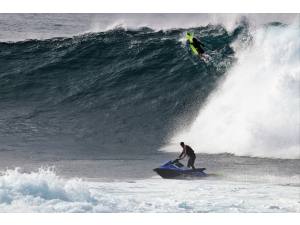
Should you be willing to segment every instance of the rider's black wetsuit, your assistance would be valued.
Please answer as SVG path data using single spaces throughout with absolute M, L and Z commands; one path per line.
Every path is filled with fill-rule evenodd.
M 192 44 L 197 50 L 199 54 L 203 54 L 205 52 L 203 48 L 204 46 L 200 41 L 195 38 L 193 38 L 193 43 Z
M 194 164 L 196 157 L 196 156 L 193 149 L 190 146 L 186 145 L 185 146 L 185 152 L 186 154 L 189 158 L 187 167 L 192 167 L 192 169 L 195 169 Z M 179 158 L 180 158 L 184 155 L 184 151 L 180 154 Z

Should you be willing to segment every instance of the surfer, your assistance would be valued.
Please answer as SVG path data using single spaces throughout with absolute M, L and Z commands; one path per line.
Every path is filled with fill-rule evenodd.
M 186 146 L 184 142 L 180 142 L 180 144 L 183 149 L 182 153 L 179 155 L 178 160 L 180 160 L 184 158 L 186 157 L 184 156 L 188 156 L 189 158 L 187 166 L 189 169 L 191 166 L 194 171 L 196 169 L 194 165 L 196 157 L 196 156 L 193 149 L 189 146 L 187 144 Z
M 199 55 L 201 57 L 205 51 L 204 52 L 204 47 L 205 47 L 203 43 L 202 43 L 197 39 L 194 37 L 193 36 L 190 32 L 187 32 L 186 36 L 187 42 L 192 50 L 194 54 Z
M 208 63 L 211 59 L 211 57 L 206 53 L 205 52 L 204 47 L 205 47 L 203 43 L 202 43 L 196 38 L 192 36 L 194 35 L 189 32 L 187 32 L 186 35 L 187 43 L 191 49 L 193 53 L 194 54 L 199 56 L 204 62 Z

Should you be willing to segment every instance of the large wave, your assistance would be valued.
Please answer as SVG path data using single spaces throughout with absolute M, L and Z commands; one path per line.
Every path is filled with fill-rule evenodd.
M 1 109 L 0 116 L 0 142 L 3 149 L 19 149 L 28 157 L 28 152 L 44 152 L 38 156 L 58 157 L 57 151 L 60 151 L 59 159 L 72 157 L 85 158 L 101 154 L 106 155 L 110 153 L 131 155 L 135 153 L 143 153 L 156 150 L 165 143 L 165 139 L 173 127 L 176 118 L 191 120 L 202 102 L 214 88 L 218 79 L 222 76 L 233 61 L 234 52 L 230 44 L 247 30 L 246 26 L 240 25 L 232 32 L 228 32 L 223 26 L 209 26 L 191 29 L 205 43 L 212 60 L 207 64 L 190 54 L 182 41 L 185 30 L 179 29 L 164 31 L 154 31 L 148 28 L 142 28 L 138 30 L 126 30 L 119 28 L 105 32 L 88 34 L 69 38 L 57 38 L 45 40 L 29 40 L 15 43 L 9 42 L 0 43 L 0 105 Z M 36 153 L 30 157 L 38 157 Z
M 168 137 L 175 136 L 170 142 L 177 143 L 183 140 L 196 147 L 199 152 L 215 153 L 230 152 L 239 155 L 292 158 L 299 158 L 299 40 L 299 26 L 285 26 L 279 23 L 270 24 L 253 32 L 247 21 L 243 21 L 230 32 L 220 25 L 211 25 L 190 29 L 205 43 L 207 53 L 212 57 L 208 64 L 192 56 L 182 41 L 186 29 L 176 29 L 155 31 L 146 27 L 134 30 L 120 28 L 98 33 L 90 33 L 70 38 L 55 38 L 44 40 L 29 40 L 18 42 L 0 42 L 0 123 L 0 147 L 7 153 L 11 150 L 19 150 L 18 157 L 27 158 L 29 153 L 30 157 L 48 158 L 93 158 L 110 154 L 131 156 L 138 153 L 154 152 L 169 142 Z M 187 127 L 186 132 L 176 132 L 183 127 Z
M 265 157 L 300 158 L 300 58 L 300 31 L 299 24 L 287 26 L 273 24 L 256 30 L 253 36 L 252 44 L 245 49 L 239 50 L 236 55 L 238 59 L 234 66 L 228 71 L 225 79 L 210 96 L 205 105 L 200 110 L 194 122 L 179 132 L 172 138 L 171 142 L 185 141 L 196 148 L 199 152 L 216 153 L 226 152 L 238 155 L 243 155 Z

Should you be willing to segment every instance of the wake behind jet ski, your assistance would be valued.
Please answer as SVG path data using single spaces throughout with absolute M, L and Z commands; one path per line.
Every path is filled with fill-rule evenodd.
M 208 175 L 203 171 L 207 168 L 188 169 L 190 168 L 186 167 L 181 163 L 180 163 L 178 159 L 174 160 L 172 160 L 165 163 L 159 167 L 154 169 L 155 172 L 163 178 L 165 178 L 169 179 L 173 178 L 196 177 L 204 177 Z

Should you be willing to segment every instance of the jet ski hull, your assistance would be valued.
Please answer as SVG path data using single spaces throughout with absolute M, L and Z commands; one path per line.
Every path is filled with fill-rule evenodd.
M 163 178 L 172 179 L 172 178 L 189 177 L 204 177 L 208 175 L 204 172 L 205 168 L 199 168 L 194 170 L 183 166 L 180 162 L 176 161 L 169 161 L 158 168 L 154 169 L 155 172 Z
M 183 171 L 171 169 L 159 168 L 157 168 L 153 170 L 163 178 L 169 179 L 173 178 L 184 177 L 204 177 L 208 175 L 202 171 L 206 170 L 204 169 L 206 168 L 201 168 L 194 170 L 181 170 Z

